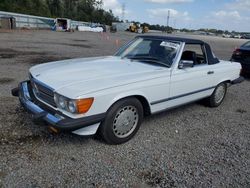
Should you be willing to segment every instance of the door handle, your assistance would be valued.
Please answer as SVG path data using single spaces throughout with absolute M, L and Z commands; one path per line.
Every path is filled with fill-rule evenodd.
M 208 71 L 207 74 L 214 74 L 214 71 Z

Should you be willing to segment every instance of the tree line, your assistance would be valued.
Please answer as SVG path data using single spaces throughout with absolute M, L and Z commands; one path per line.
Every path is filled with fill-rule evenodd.
M 38 16 L 49 17 L 62 17 L 69 18 L 74 20 L 90 22 L 105 24 L 110 25 L 115 21 L 119 21 L 119 18 L 114 16 L 112 10 L 106 11 L 102 8 L 103 4 L 102 0 L 0 0 L 0 11 L 4 11 L 27 14 Z

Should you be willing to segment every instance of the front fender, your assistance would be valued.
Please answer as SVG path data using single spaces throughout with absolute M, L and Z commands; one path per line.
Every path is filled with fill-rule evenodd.
M 115 103 L 120 100 L 125 98 L 132 97 L 136 97 L 134 96 L 139 97 L 137 96 L 145 98 L 145 100 L 146 100 L 148 104 L 151 104 L 150 103 L 147 98 L 145 94 L 143 92 L 139 91 L 127 91 L 129 92 L 124 92 L 117 95 L 113 98 L 113 101 L 112 99 L 109 105 L 109 108 Z M 151 109 L 150 105 L 149 105 L 150 111 L 151 113 Z

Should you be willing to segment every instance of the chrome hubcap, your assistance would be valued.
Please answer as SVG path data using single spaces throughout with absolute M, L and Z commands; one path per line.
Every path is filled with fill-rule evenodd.
M 215 99 L 216 103 L 220 103 L 223 99 L 225 94 L 225 87 L 223 87 L 222 85 L 218 87 L 215 92 Z
M 113 131 L 115 135 L 116 136 L 120 138 L 124 138 L 130 135 L 135 129 L 137 125 L 139 118 L 138 112 L 136 108 L 133 106 L 126 106 L 124 107 L 118 111 L 114 119 L 113 124 Z

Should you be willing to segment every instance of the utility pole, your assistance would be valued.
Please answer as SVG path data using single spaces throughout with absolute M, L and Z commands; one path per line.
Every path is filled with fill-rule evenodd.
M 167 23 L 167 27 L 169 27 L 170 14 L 170 10 L 168 10 Z
M 173 24 L 173 28 L 176 29 L 176 19 L 174 19 Z
M 170 31 L 169 26 L 170 14 L 170 10 L 168 10 L 167 20 L 167 24 L 166 33 L 170 33 L 168 32 Z
M 122 6 L 122 21 L 125 22 L 125 3 L 123 3 Z

